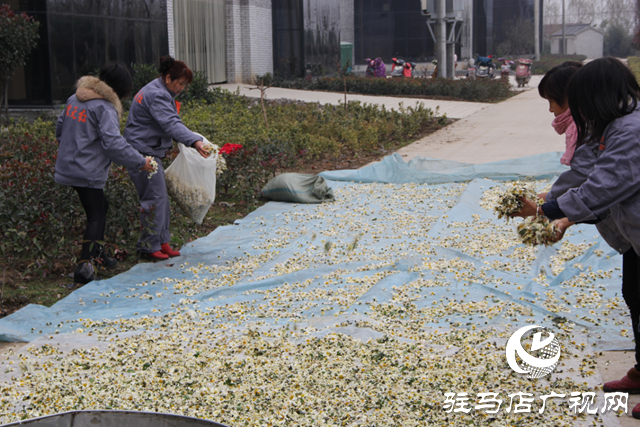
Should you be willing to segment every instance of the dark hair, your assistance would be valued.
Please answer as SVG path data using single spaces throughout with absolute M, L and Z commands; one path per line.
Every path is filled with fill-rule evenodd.
M 131 75 L 127 68 L 124 65 L 116 63 L 107 63 L 99 70 L 99 79 L 111 87 L 120 99 L 126 98 L 131 94 L 133 87 L 133 80 Z
M 160 65 L 158 70 L 164 80 L 166 75 L 170 75 L 171 80 L 176 80 L 184 77 L 187 81 L 187 83 L 191 83 L 193 80 L 193 73 L 187 66 L 184 62 L 176 60 L 169 55 L 167 55 L 160 58 Z
M 571 61 L 566 61 L 548 71 L 538 85 L 538 90 L 541 97 L 553 101 L 560 106 L 564 106 L 567 100 L 567 91 L 569 82 L 578 69 L 582 67 L 582 63 Z
M 640 95 L 640 87 L 634 75 L 626 65 L 611 56 L 591 61 L 576 72 L 569 84 L 568 91 L 568 101 L 578 133 L 578 146 L 590 141 L 600 141 L 607 127 L 611 122 L 632 112 L 637 106 Z

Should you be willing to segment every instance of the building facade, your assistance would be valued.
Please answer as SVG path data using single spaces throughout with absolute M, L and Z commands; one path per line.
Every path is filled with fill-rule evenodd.
M 8 100 L 12 106 L 44 106 L 64 103 L 73 90 L 76 80 L 81 76 L 93 71 L 108 61 L 118 61 L 128 64 L 156 62 L 159 55 L 168 51 L 167 40 L 166 0 L 126 1 L 73 0 L 7 0 L 13 11 L 25 12 L 40 22 L 40 40 L 27 59 L 25 66 L 18 68 L 11 80 Z
M 433 33 L 421 11 L 421 0 L 7 0 L 13 10 L 27 13 L 40 22 L 40 42 L 28 58 L 27 64 L 16 72 L 10 86 L 9 101 L 12 106 L 48 106 L 63 104 L 73 91 L 78 78 L 97 69 L 108 61 L 118 61 L 131 67 L 135 64 L 157 64 L 159 57 L 168 53 L 184 61 L 194 70 L 203 72 L 210 83 L 233 82 L 251 82 L 256 75 L 275 72 L 286 77 L 301 77 L 307 74 L 321 75 L 334 73 L 344 52 L 352 52 L 350 65 L 364 64 L 364 58 L 381 57 L 388 64 L 393 56 L 416 62 L 431 61 L 435 56 Z M 519 22 L 533 21 L 533 0 L 464 0 L 464 17 L 451 32 L 459 58 L 493 54 L 497 46 L 509 36 L 509 30 Z
M 482 56 L 494 55 L 500 53 L 500 46 L 509 41 L 515 31 L 526 32 L 533 38 L 534 12 L 534 0 L 473 0 L 473 55 L 478 54 Z M 539 46 L 542 51 L 543 42 L 542 38 L 543 30 L 544 2 L 540 0 L 539 17 Z
M 597 59 L 603 57 L 604 35 L 602 31 L 587 24 L 570 24 L 565 26 L 565 50 L 562 49 L 562 30 L 558 30 L 550 35 L 551 45 L 551 54 L 559 54 L 565 52 L 570 55 L 574 54 L 581 55 L 586 55 L 588 59 Z

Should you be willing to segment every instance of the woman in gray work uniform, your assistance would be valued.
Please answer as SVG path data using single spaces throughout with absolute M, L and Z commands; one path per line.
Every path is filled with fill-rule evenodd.
M 145 175 L 152 169 L 150 161 L 129 145 L 120 134 L 119 119 L 123 113 L 120 100 L 129 96 L 133 86 L 131 75 L 125 67 L 117 64 L 107 64 L 100 70 L 99 77 L 85 76 L 78 81 L 76 93 L 70 97 L 56 124 L 56 138 L 59 143 L 54 179 L 57 183 L 73 187 L 78 194 L 87 216 L 87 223 L 80 260 L 74 275 L 74 282 L 85 284 L 93 280 L 96 276 L 91 261 L 107 268 L 115 267 L 118 262 L 106 256 L 103 247 L 97 242 L 104 240 L 104 235 L 108 202 L 103 191 L 112 161 Z
M 584 65 L 573 77 L 569 86 L 569 103 L 578 132 L 578 146 L 591 143 L 598 146 L 595 150 L 596 160 L 585 181 L 579 186 L 570 189 L 555 199 L 546 201 L 540 208 L 534 202 L 523 198 L 524 207 L 516 216 L 531 216 L 537 212 L 555 221 L 560 231 L 558 238 L 562 237 L 567 228 L 575 223 L 600 223 L 610 217 L 620 236 L 631 245 L 623 254 L 622 283 L 622 295 L 629 308 L 635 343 L 635 364 L 622 379 L 608 382 L 603 385 L 603 391 L 640 394 L 640 174 L 638 170 L 640 158 L 640 87 L 635 77 L 626 65 L 613 58 L 601 58 Z M 633 417 L 640 419 L 640 402 L 632 410 Z
M 208 157 L 200 136 L 192 132 L 184 125 L 179 117 L 179 104 L 174 99 L 193 79 L 193 73 L 184 62 L 174 60 L 170 55 L 160 58 L 159 77 L 142 88 L 133 99 L 124 133 L 124 137 L 132 146 L 143 154 L 154 157 L 158 165 L 158 172 L 150 178 L 147 173 L 142 173 L 135 168 L 130 168 L 128 172 L 139 194 L 141 209 L 142 232 L 136 248 L 140 253 L 151 259 L 162 260 L 181 255 L 169 246 L 170 207 L 161 159 L 165 157 L 167 151 L 173 147 L 173 140 L 194 148 L 204 157 Z

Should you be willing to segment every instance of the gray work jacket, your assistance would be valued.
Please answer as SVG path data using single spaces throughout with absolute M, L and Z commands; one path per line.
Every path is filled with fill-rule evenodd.
M 570 189 L 579 187 L 586 181 L 588 176 L 593 170 L 596 162 L 599 149 L 599 143 L 592 142 L 580 146 L 576 150 L 570 164 L 571 169 L 561 174 L 547 194 L 546 200 L 554 200 L 565 193 Z M 631 243 L 621 234 L 611 216 L 607 211 L 606 217 L 596 224 L 596 227 L 603 238 L 611 247 L 620 253 L 624 253 L 631 247 Z
M 110 166 L 112 161 L 125 167 L 138 169 L 145 165 L 145 158 L 129 144 L 120 134 L 118 115 L 113 104 L 104 99 L 92 99 L 85 102 L 79 101 L 75 94 L 68 99 L 65 108 L 58 118 L 56 126 L 56 138 L 59 142 L 59 146 L 55 168 L 55 181 L 61 185 L 102 189 L 107 181 Z
M 569 220 L 576 222 L 583 222 L 607 217 L 607 211 L 623 238 L 630 242 L 636 252 L 640 254 L 640 108 L 631 113 L 615 120 L 606 128 L 602 141 L 598 144 L 597 157 L 593 170 L 582 185 L 571 189 L 557 198 L 558 205 Z
M 152 155 L 161 158 L 165 157 L 165 153 L 173 146 L 172 139 L 189 146 L 201 139 L 198 135 L 190 131 L 182 122 L 179 116 L 173 95 L 167 88 L 161 78 L 157 78 L 142 88 L 135 96 L 132 102 L 124 133 L 124 137 L 132 146 L 145 155 Z

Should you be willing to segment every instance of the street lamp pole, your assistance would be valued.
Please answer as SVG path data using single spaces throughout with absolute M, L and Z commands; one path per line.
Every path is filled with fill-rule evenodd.
M 447 69 L 448 63 L 447 59 L 446 38 L 446 0 L 436 0 L 437 4 L 436 9 L 437 14 L 436 29 L 436 49 L 438 73 L 438 77 L 447 77 Z
M 534 0 L 534 21 L 535 31 L 534 29 L 535 37 L 535 60 L 538 61 L 540 60 L 540 16 L 539 18 L 540 12 L 540 0 Z
M 566 50 L 565 31 L 565 0 L 562 0 L 562 41 L 561 54 L 566 54 Z

